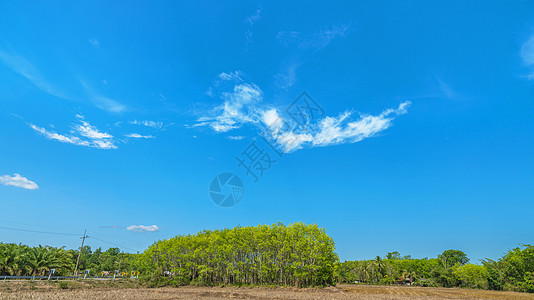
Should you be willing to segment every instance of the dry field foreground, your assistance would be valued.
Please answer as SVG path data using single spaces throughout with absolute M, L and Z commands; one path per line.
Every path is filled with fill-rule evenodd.
M 67 289 L 60 289 L 58 283 L 37 282 L 32 284 L 28 282 L 8 282 L 0 282 L 0 299 L 67 299 L 71 300 L 86 299 L 182 299 L 195 300 L 200 299 L 204 300 L 213 299 L 277 299 L 283 300 L 292 299 L 512 299 L 534 299 L 534 294 L 530 294 L 462 289 L 432 288 L 397 286 L 337 285 L 337 287 L 323 288 L 308 288 L 304 289 L 292 288 L 272 288 L 198 287 L 162 288 L 153 289 L 143 288 L 135 288 L 135 284 L 129 283 L 98 283 L 84 284 L 74 283 Z

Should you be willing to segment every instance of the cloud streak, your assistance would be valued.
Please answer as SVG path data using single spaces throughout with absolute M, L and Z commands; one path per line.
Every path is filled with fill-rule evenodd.
M 28 126 L 48 139 L 70 144 L 101 149 L 117 149 L 118 147 L 115 143 L 114 138 L 111 134 L 99 131 L 96 127 L 90 124 L 80 115 L 75 115 L 80 123 L 73 125 L 73 129 L 70 134 L 60 134 L 46 129 L 28 122 Z
M 11 186 L 18 187 L 30 190 L 35 190 L 39 188 L 39 186 L 34 182 L 25 177 L 23 177 L 15 172 L 14 176 L 4 175 L 5 176 L 0 176 L 0 184 L 2 184 L 7 186 Z
M 108 112 L 119 113 L 128 110 L 126 106 L 113 99 L 99 94 L 86 83 L 81 80 L 81 84 L 85 90 L 87 96 L 75 97 L 68 95 L 56 86 L 48 81 L 37 69 L 33 64 L 22 56 L 14 52 L 10 53 L 0 50 L 0 61 L 9 68 L 25 78 L 42 91 L 50 95 L 63 99 L 71 101 L 75 101 L 81 98 L 89 101 L 97 107 Z M 98 46 L 91 42 L 95 47 Z M 99 42 L 95 40 L 97 44 Z
M 155 138 L 154 136 L 150 135 L 142 135 L 135 133 L 131 133 L 126 135 L 125 136 L 129 138 L 144 139 L 150 139 Z
M 156 129 L 160 129 L 164 126 L 163 122 L 159 121 L 152 121 L 146 120 L 142 121 L 134 120 L 135 121 L 131 121 L 128 123 L 135 125 L 139 125 L 147 127 L 155 128 Z
M 44 92 L 53 96 L 60 97 L 58 98 L 68 99 L 63 92 L 59 91 L 57 88 L 47 81 L 31 63 L 23 57 L 15 53 L 8 53 L 0 50 L 0 60 L 8 67 L 31 82 L 31 83 Z
M 126 111 L 127 107 L 119 102 L 115 100 L 102 95 L 98 93 L 90 86 L 83 80 L 79 82 L 84 88 L 91 102 L 97 107 L 103 110 L 114 113 L 120 113 Z
M 314 52 L 318 51 L 326 47 L 336 38 L 343 38 L 347 36 L 350 30 L 350 25 L 344 24 L 340 25 L 336 25 L 323 28 L 316 32 L 310 33 L 304 33 L 297 31 L 280 31 L 275 38 L 286 47 L 295 47 L 302 50 L 310 50 Z
M 139 232 L 155 232 L 159 231 L 159 227 L 156 225 L 147 225 L 149 226 L 141 225 L 131 225 L 126 228 L 128 231 Z

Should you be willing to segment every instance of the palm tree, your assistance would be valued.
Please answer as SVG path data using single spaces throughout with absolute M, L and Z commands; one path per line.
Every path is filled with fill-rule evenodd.
M 42 247 L 44 246 L 39 245 L 39 247 L 32 248 L 29 252 L 27 261 L 30 273 L 33 276 L 43 275 L 51 269 L 56 268 L 72 268 L 71 263 L 69 255 L 63 248 L 53 248 L 48 246 Z
M 377 256 L 374 261 L 374 262 L 376 265 L 381 276 L 383 277 L 384 275 L 384 266 L 385 268 L 383 261 L 380 257 L 381 256 Z
M 0 263 L 1 273 L 5 275 L 16 275 L 22 273 L 25 262 L 25 256 L 22 250 L 24 246 L 13 244 L 0 244 Z

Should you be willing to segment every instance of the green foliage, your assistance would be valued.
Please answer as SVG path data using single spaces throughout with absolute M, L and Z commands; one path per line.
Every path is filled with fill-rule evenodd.
M 487 270 L 488 284 L 490 289 L 526 292 L 534 292 L 534 246 L 530 245 L 522 245 L 522 247 L 518 247 L 508 251 L 504 256 L 497 261 L 488 260 L 482 261 Z
M 442 262 L 444 268 L 446 269 L 450 267 L 458 265 L 462 266 L 468 263 L 469 261 L 466 254 L 463 252 L 459 250 L 445 250 L 442 254 L 438 255 L 438 259 Z
M 48 246 L 40 246 L 32 248 L 24 245 L 10 244 L 0 244 L 0 275 L 13 275 L 42 276 L 48 273 L 50 269 L 56 269 L 58 274 L 67 273 L 74 267 L 71 254 L 63 248 L 56 248 Z
M 171 239 L 157 242 L 146 250 L 141 256 L 140 264 L 146 274 L 152 274 L 148 284 L 158 286 L 166 281 L 160 278 L 165 276 L 174 285 L 192 284 L 197 285 L 217 285 L 221 284 L 242 285 L 264 285 L 269 284 L 299 286 L 322 286 L 335 284 L 339 264 L 333 240 L 320 228 L 315 225 L 306 225 L 302 223 L 295 223 L 288 226 L 279 223 L 270 226 L 265 225 L 210 231 L 203 231 L 194 235 L 178 236 Z
M 488 284 L 488 272 L 486 267 L 482 265 L 466 264 L 467 265 L 460 266 L 455 269 L 454 272 L 455 275 L 460 282 L 460 286 L 465 287 L 474 288 L 487 289 L 489 285 Z
M 44 276 L 48 275 L 50 269 L 56 269 L 55 276 L 72 275 L 75 267 L 78 251 L 74 250 L 65 250 L 64 247 L 58 248 L 47 246 L 30 247 L 25 245 L 9 244 L 4 244 L 0 243 L 0 275 L 29 276 Z M 82 272 L 87 269 L 91 269 L 91 274 L 100 275 L 102 271 L 108 271 L 112 273 L 118 269 L 121 254 L 118 248 L 110 248 L 104 252 L 99 248 L 93 253 L 89 246 L 84 246 L 80 258 L 80 262 L 78 270 Z M 128 274 L 132 271 L 138 270 L 137 263 L 137 259 L 138 255 L 132 254 L 124 254 L 121 264 L 121 270 Z

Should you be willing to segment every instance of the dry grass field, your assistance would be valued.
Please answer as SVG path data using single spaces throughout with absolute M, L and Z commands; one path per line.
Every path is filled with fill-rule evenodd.
M 304 289 L 292 288 L 266 288 L 206 287 L 156 288 L 158 289 L 137 288 L 135 283 L 127 282 L 97 282 L 85 283 L 71 282 L 61 288 L 59 283 L 35 282 L 11 282 L 0 282 L 0 299 L 67 299 L 71 300 L 86 299 L 181 299 L 194 300 L 201 299 L 205 300 L 212 299 L 264 299 L 268 300 L 275 299 L 285 300 L 294 299 L 512 299 L 534 299 L 534 294 L 527 294 L 511 292 L 501 292 L 463 289 L 430 288 L 394 286 L 340 285 L 336 287 L 324 288 L 308 288 Z

